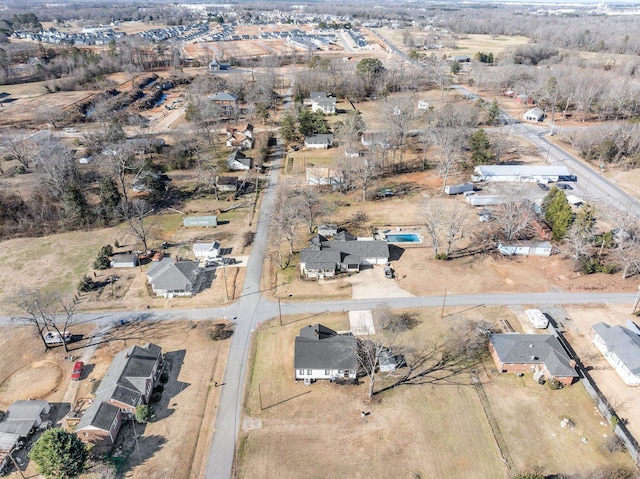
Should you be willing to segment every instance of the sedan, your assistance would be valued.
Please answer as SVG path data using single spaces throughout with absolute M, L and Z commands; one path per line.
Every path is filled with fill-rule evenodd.
M 537 185 L 541 190 L 545 191 L 549 191 L 549 189 L 547 185 L 542 183 L 537 183 Z
M 73 380 L 80 380 L 82 375 L 84 364 L 82 361 L 79 361 L 75 363 L 71 378 Z
M 560 189 L 565 190 L 572 190 L 573 188 L 573 187 L 567 184 L 562 183 L 558 183 L 556 186 Z

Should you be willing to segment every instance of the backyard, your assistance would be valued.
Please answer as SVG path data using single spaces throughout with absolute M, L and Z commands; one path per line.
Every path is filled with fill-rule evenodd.
M 326 314 L 314 317 L 302 316 L 283 318 L 283 325 L 265 324 L 257 331 L 252 356 L 242 432 L 239 442 L 237 477 L 277 478 L 314 477 L 371 477 L 373 470 L 376 477 L 410 477 L 469 478 L 508 477 L 486 416 L 468 370 L 444 381 L 437 373 L 425 375 L 419 383 L 399 386 L 376 395 L 370 403 L 366 397 L 366 385 L 340 385 L 320 381 L 308 386 L 293 380 L 293 341 L 301 327 L 318 322 L 336 330 L 349 329 L 346 314 Z M 603 434 L 607 433 L 584 390 L 578 384 L 556 392 L 537 384 L 527 374 L 523 378 L 492 373 L 493 364 L 489 358 L 480 369 L 479 375 L 513 461 L 511 471 L 543 466 L 546 473 L 585 471 L 611 461 L 625 463 L 628 456 L 603 452 Z M 439 309 L 415 311 L 419 325 L 402 335 L 401 342 L 408 351 L 424 351 L 447 335 L 448 328 L 465 319 L 482 319 L 495 323 L 499 317 L 516 322 L 512 312 L 502 308 L 483 308 L 466 311 L 450 308 L 442 320 Z M 575 429 L 560 428 L 560 421 L 567 416 L 576 424 Z M 383 388 L 388 378 L 380 377 L 377 388 Z M 531 442 L 531 437 L 550 438 Z M 295 452 L 303 442 L 305 451 Z M 555 442 L 572 447 L 556 447 Z

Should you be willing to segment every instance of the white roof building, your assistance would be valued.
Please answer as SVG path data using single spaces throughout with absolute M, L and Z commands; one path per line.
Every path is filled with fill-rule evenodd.
M 475 167 L 472 178 L 474 182 L 485 181 L 508 182 L 535 182 L 542 183 L 555 182 L 559 181 L 561 177 L 569 177 L 571 175 L 567 168 L 563 166 L 535 165 L 480 165 Z

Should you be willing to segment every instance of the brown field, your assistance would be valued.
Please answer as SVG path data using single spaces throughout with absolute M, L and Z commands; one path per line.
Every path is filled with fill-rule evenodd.
M 338 330 L 349 329 L 346 315 L 326 314 L 312 319 L 301 317 L 284 318 L 284 327 L 268 324 L 258 330 L 252 357 L 242 434 L 239 443 L 237 477 L 273 478 L 318 477 L 370 477 L 373 470 L 376 477 L 408 477 L 419 473 L 422 477 L 457 478 L 508 477 L 508 471 L 504 468 L 484 412 L 467 373 L 461 373 L 446 385 L 429 376 L 424 378 L 424 384 L 393 389 L 376 396 L 371 404 L 365 403 L 367 383 L 356 386 L 341 386 L 321 381 L 308 386 L 293 381 L 293 341 L 300 327 L 316 321 Z M 517 469 L 544 466 L 546 473 L 583 471 L 611 461 L 627 462 L 625 454 L 611 456 L 602 452 L 602 427 L 584 390 L 578 385 L 555 392 L 536 384 L 529 375 L 522 378 L 506 375 L 482 375 L 487 394 Z M 416 345 L 422 350 L 445 333 L 449 324 L 463 317 L 478 318 L 494 321 L 500 317 L 515 321 L 510 311 L 500 308 L 484 308 L 478 312 L 449 312 L 447 321 L 440 320 L 439 311 L 423 310 L 418 312 L 421 324 L 403 336 L 401 342 L 407 346 Z M 576 423 L 576 431 L 560 429 L 560 420 L 567 415 Z M 531 441 L 531 431 L 535 431 L 534 437 L 556 438 L 563 446 L 554 446 L 555 439 Z M 304 443 L 304 453 L 292 454 L 300 445 Z M 379 377 L 378 387 L 384 387 L 384 378 Z M 369 416 L 361 418 L 360 411 L 371 412 Z
M 444 48 L 437 50 L 422 51 L 425 52 L 435 52 L 439 58 L 443 55 L 467 55 L 472 57 L 478 52 L 492 53 L 498 55 L 509 49 L 514 49 L 529 42 L 528 38 L 521 36 L 508 37 L 504 36 L 496 36 L 476 34 L 471 34 L 460 37 L 455 36 L 455 48 Z M 405 30 L 401 29 L 379 28 L 374 31 L 400 48 L 403 48 L 403 38 Z M 409 30 L 416 43 L 420 44 L 430 32 Z M 443 41 L 445 42 L 454 40 L 448 38 Z M 403 50 L 410 51 L 405 46 Z

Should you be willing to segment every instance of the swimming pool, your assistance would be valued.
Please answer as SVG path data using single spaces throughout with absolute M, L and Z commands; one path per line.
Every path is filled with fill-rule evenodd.
M 385 237 L 387 241 L 392 243 L 411 242 L 422 242 L 418 234 L 412 233 L 398 233 L 396 234 L 386 234 Z

